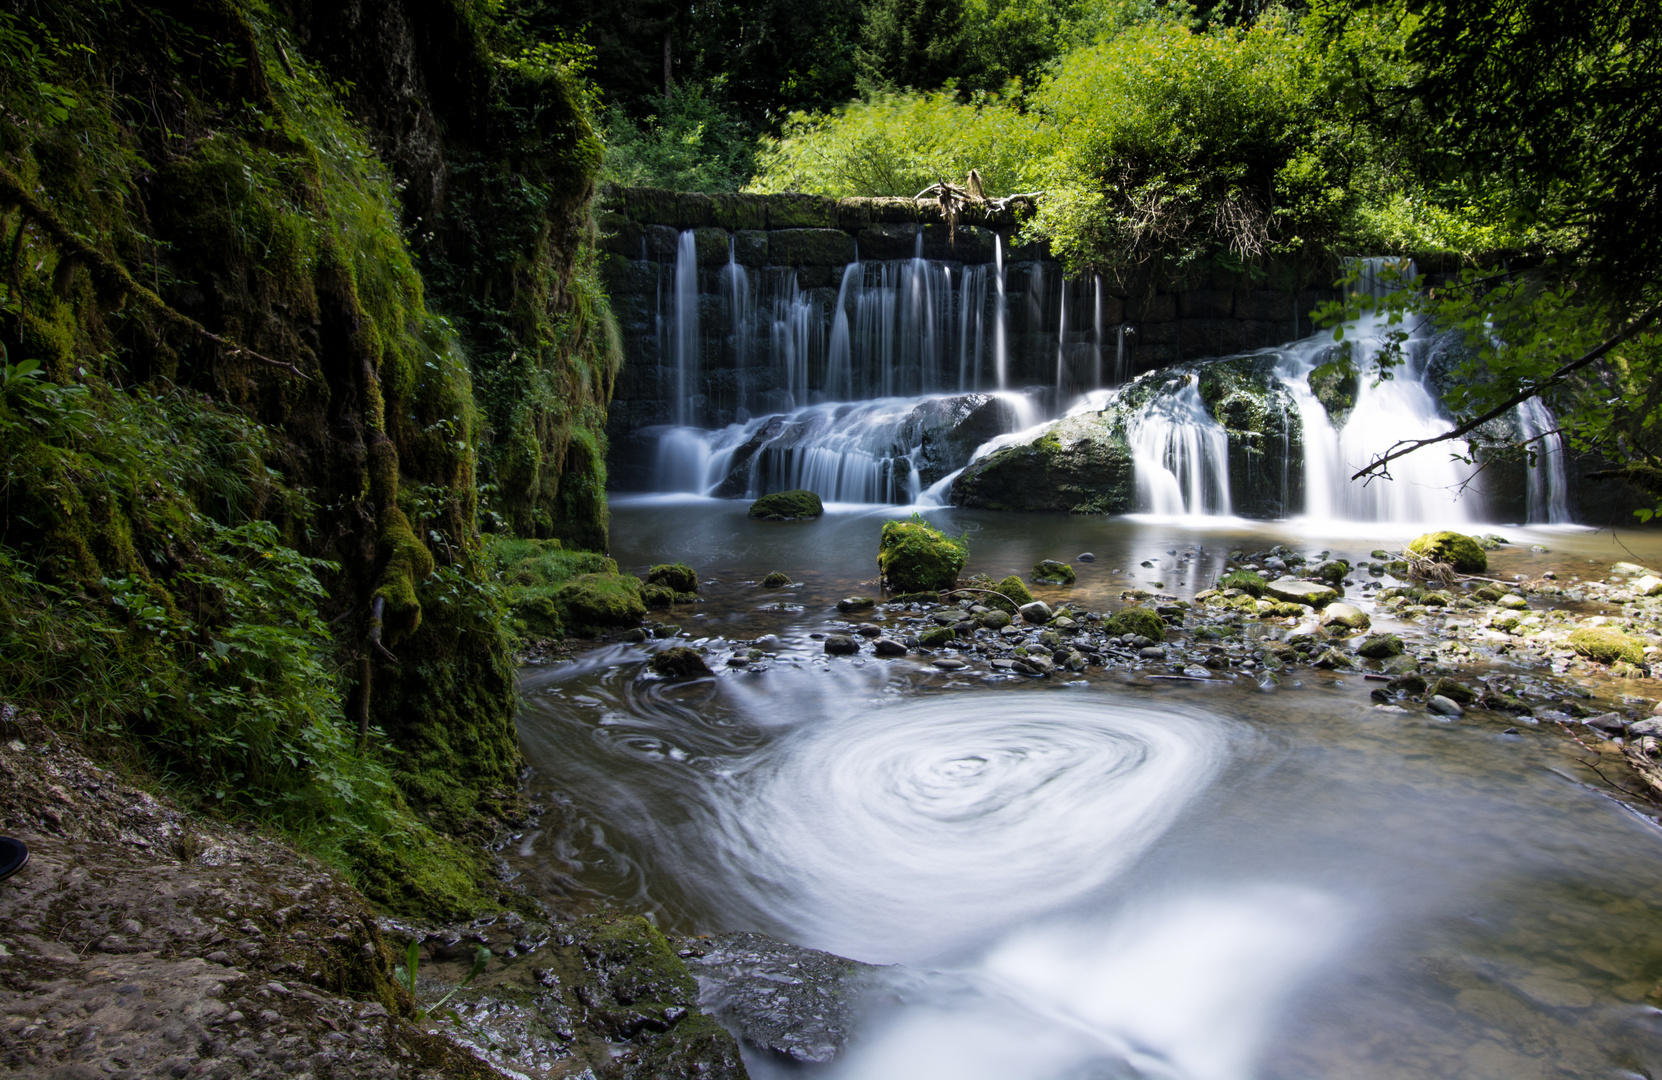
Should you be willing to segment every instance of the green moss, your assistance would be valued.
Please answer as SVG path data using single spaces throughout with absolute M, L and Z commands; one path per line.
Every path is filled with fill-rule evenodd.
M 1329 414 L 1335 426 L 1342 426 L 1355 405 L 1360 386 L 1360 376 L 1357 367 L 1346 359 L 1328 361 L 1309 372 L 1308 382 L 1313 394 Z
M 382 511 L 379 544 L 384 562 L 375 596 L 385 602 L 383 620 L 385 645 L 391 647 L 413 634 L 421 624 L 422 610 L 416 591 L 417 584 L 433 572 L 435 564 L 432 554 L 417 538 L 406 516 L 394 506 Z
M 890 597 L 889 602 L 895 604 L 907 604 L 916 603 L 933 604 L 939 602 L 940 594 L 935 591 L 919 591 L 921 592 L 899 593 Z
M 996 591 L 1004 596 L 1013 604 L 1012 611 L 1021 606 L 1033 602 L 1033 596 L 1021 579 L 1011 574 L 997 584 Z
M 920 643 L 925 647 L 934 648 L 949 644 L 956 639 L 956 633 L 953 627 L 936 627 L 922 633 L 919 638 Z
M 565 625 L 577 632 L 591 635 L 603 629 L 639 625 L 647 613 L 640 581 L 632 576 L 609 573 L 582 574 L 554 591 L 553 598 L 563 612 Z
M 1612 664 L 1621 661 L 1637 665 L 1644 663 L 1643 645 L 1641 641 L 1617 629 L 1609 627 L 1584 627 L 1573 631 L 1569 637 L 1569 644 L 1578 654 L 1604 664 Z
M 790 577 L 781 571 L 776 570 L 769 573 L 761 580 L 761 585 L 766 588 L 781 588 L 794 584 Z
M 911 522 L 889 522 L 882 527 L 877 561 L 880 573 L 891 590 L 902 592 L 951 589 L 967 559 L 967 544 L 965 540 L 951 537 L 930 526 L 915 515 Z
M 1372 659 L 1386 659 L 1403 654 L 1405 650 L 1401 639 L 1393 634 L 1384 633 L 1371 635 L 1360 644 L 1356 650 L 1358 655 Z
M 699 583 L 696 571 L 682 563 L 656 565 L 650 569 L 645 580 L 648 585 L 661 585 L 667 587 L 677 594 L 697 593 Z
M 1032 574 L 1034 582 L 1063 585 L 1073 585 L 1076 580 L 1076 573 L 1070 564 L 1054 560 L 1044 560 L 1034 566 Z
M 1156 612 L 1137 605 L 1131 605 L 1120 610 L 1104 622 L 1104 630 L 1111 635 L 1135 634 L 1158 642 L 1164 639 L 1166 628 L 1165 622 Z
M 1237 570 L 1229 573 L 1220 578 L 1216 587 L 1221 590 L 1238 589 L 1257 599 L 1264 596 L 1267 583 L 1263 576 L 1251 571 Z
M 762 496 L 752 504 L 747 515 L 752 519 L 776 521 L 787 521 L 815 519 L 823 515 L 824 507 L 820 497 L 812 491 L 796 489 Z
M 1441 531 L 1422 535 L 1411 541 L 1407 548 L 1409 554 L 1452 566 L 1457 572 L 1474 574 L 1486 572 L 1488 568 L 1486 553 L 1473 537 L 1451 531 Z
M 682 646 L 676 646 L 653 655 L 649 662 L 649 666 L 654 673 L 673 679 L 684 680 L 710 676 L 712 672 L 701 655 L 692 649 Z

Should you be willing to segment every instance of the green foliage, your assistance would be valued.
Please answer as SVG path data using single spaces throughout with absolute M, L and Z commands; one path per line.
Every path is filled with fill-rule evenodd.
M 953 538 L 927 524 L 920 515 L 914 514 L 912 520 L 906 522 L 890 521 L 883 526 L 880 536 L 878 567 L 890 590 L 899 593 L 951 589 L 967 558 L 967 538 Z
M 600 178 L 604 181 L 630 186 L 648 186 L 684 191 L 732 191 L 742 188 L 754 169 L 756 142 L 751 128 L 736 115 L 725 99 L 724 79 L 718 77 L 707 82 L 685 81 L 674 84 L 668 91 L 647 100 L 649 111 L 637 122 L 620 106 L 609 107 L 604 114 L 605 156 Z
M 965 65 L 969 44 L 967 0 L 867 0 L 861 34 L 861 45 L 856 55 L 862 88 L 871 91 L 890 91 L 898 89 L 935 89 L 957 76 Z
M 796 112 L 786 119 L 778 139 L 764 139 L 757 160 L 757 173 L 748 190 L 760 192 L 804 191 L 834 196 L 912 196 L 943 178 L 960 179 L 972 168 L 979 170 L 988 191 L 1000 195 L 1021 189 L 1032 157 L 1042 145 L 1037 120 L 1008 107 L 997 96 L 985 95 L 966 105 L 947 93 L 909 94 L 876 94 L 823 117 Z

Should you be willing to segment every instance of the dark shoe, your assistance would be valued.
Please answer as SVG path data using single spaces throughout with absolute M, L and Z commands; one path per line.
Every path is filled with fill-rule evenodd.
M 27 865 L 29 858 L 28 848 L 22 841 L 7 837 L 0 837 L 0 881 L 8 878 Z

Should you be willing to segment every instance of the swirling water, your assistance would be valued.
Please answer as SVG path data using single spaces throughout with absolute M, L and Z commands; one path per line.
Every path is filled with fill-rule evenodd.
M 1521 735 L 1474 716 L 1458 723 L 1373 710 L 1359 679 L 1310 674 L 1267 691 L 1245 678 L 1194 686 L 1094 675 L 1073 685 L 973 681 L 908 661 L 828 660 L 811 634 L 831 630 L 830 600 L 858 590 L 873 513 L 838 509 L 815 526 L 753 527 L 723 504 L 618 506 L 619 558 L 627 564 L 693 556 L 711 581 L 697 626 L 711 643 L 776 633 L 768 670 L 725 670 L 715 679 L 676 685 L 643 674 L 650 645 L 612 647 L 526 674 L 522 728 L 536 798 L 552 806 L 513 861 L 527 883 L 567 902 L 592 897 L 650 913 L 675 931 L 753 929 L 895 969 L 892 991 L 827 1075 L 831 1080 L 1163 1077 L 1193 1080 L 1438 1077 L 1485 1078 L 1662 1076 L 1662 1033 L 1653 1004 L 1662 969 L 1662 845 L 1657 827 L 1592 789 L 1568 739 L 1520 724 Z M 1056 519 L 1043 537 L 1002 517 L 939 511 L 942 525 L 975 529 L 971 549 L 999 574 L 1089 536 L 1100 562 L 1081 565 L 1080 596 L 1100 596 L 1126 583 L 1133 554 L 1156 555 L 1147 571 L 1193 592 L 1216 538 L 1169 557 L 1170 525 Z M 806 583 L 785 597 L 745 583 L 778 564 Z M 777 1066 L 752 1058 L 754 1076 L 772 1076 Z

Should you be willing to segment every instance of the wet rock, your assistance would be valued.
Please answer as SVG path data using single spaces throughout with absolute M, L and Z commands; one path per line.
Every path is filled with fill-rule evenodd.
M 1266 583 L 1265 592 L 1271 597 L 1282 602 L 1302 604 L 1312 608 L 1321 608 L 1336 600 L 1339 594 L 1332 588 L 1318 583 L 1305 581 L 1290 577 L 1282 577 Z
M 646 584 L 666 587 L 674 592 L 677 596 L 696 593 L 699 585 L 696 570 L 682 563 L 654 565 L 649 571 L 645 579 Z
M 855 629 L 855 633 L 863 637 L 874 638 L 881 636 L 882 630 L 877 625 L 869 623 L 864 623 L 859 625 Z
M 1487 556 L 1482 547 L 1473 537 L 1451 531 L 1441 531 L 1421 535 L 1409 543 L 1406 550 L 1409 554 L 1452 566 L 1459 573 L 1478 574 L 1486 572 L 1488 568 Z
M 755 520 L 782 521 L 812 520 L 823 515 L 824 507 L 820 497 L 812 491 L 797 489 L 764 496 L 756 500 L 749 509 L 748 516 Z
M 1096 557 L 1093 553 L 1085 552 L 1077 556 L 1076 561 L 1089 563 L 1095 561 Z
M 1163 640 L 1166 632 L 1166 623 L 1157 613 L 1139 605 L 1129 605 L 1104 621 L 1104 631 L 1111 635 L 1121 636 L 1131 634 L 1147 639 L 1151 642 Z
M 1047 559 L 1036 564 L 1033 569 L 1033 581 L 1042 583 L 1062 585 L 1073 585 L 1076 580 L 1076 574 L 1071 565 L 1060 561 Z
M 1653 737 L 1662 736 L 1662 718 L 1653 717 L 1640 720 L 1632 724 L 1627 731 L 1635 738 L 1649 736 Z
M 859 646 L 853 637 L 839 634 L 833 634 L 826 637 L 823 647 L 825 653 L 829 655 L 856 655 L 859 651 Z
M 1404 653 L 1404 647 L 1400 638 L 1393 634 L 1372 634 L 1357 647 L 1357 654 L 1365 658 L 1382 660 L 1400 656 Z
M 1427 704 L 1428 709 L 1435 714 L 1452 717 L 1462 716 L 1465 712 L 1461 705 L 1443 695 L 1432 695 Z
M 1470 686 L 1448 677 L 1444 677 L 1437 680 L 1429 686 L 1429 693 L 1434 696 L 1442 696 L 1463 705 L 1471 705 L 1476 699 L 1476 694 Z
M 924 647 L 935 648 L 949 644 L 956 639 L 956 630 L 951 627 L 937 627 L 920 634 L 919 641 Z
M 1500 607 L 1512 610 L 1526 609 L 1529 605 L 1525 598 L 1516 594 L 1510 593 L 1500 596 L 1496 602 Z
M 879 570 L 891 590 L 901 592 L 950 589 L 954 585 L 967 557 L 967 547 L 963 541 L 947 535 L 920 520 L 887 522 L 882 527 L 877 561 Z
M 761 580 L 761 585 L 766 588 L 780 588 L 794 584 L 791 578 L 781 571 L 774 570 Z
M 1139 649 L 1139 657 L 1146 660 L 1163 660 L 1167 657 L 1167 652 L 1165 648 L 1160 646 L 1147 646 Z
M 1023 620 L 1031 624 L 1040 625 L 1048 623 L 1052 616 L 1051 608 L 1042 601 L 1034 601 L 1020 606 L 1019 613 Z
M 878 638 L 874 643 L 875 652 L 878 656 L 889 657 L 904 656 L 907 651 L 906 646 L 901 642 L 888 638 Z
M 876 605 L 872 597 L 857 596 L 844 598 L 838 601 L 836 606 L 839 612 L 846 613 L 870 609 Z
M 1582 720 L 1585 725 L 1612 736 L 1620 736 L 1628 731 L 1628 722 L 1619 713 L 1610 712 Z M 1642 736 L 1648 732 L 1638 732 Z
M 1000 630 L 1010 625 L 1012 621 L 1009 614 L 1001 610 L 993 609 L 980 616 L 980 622 L 983 627 L 992 630 Z
M 693 679 L 709 676 L 713 673 L 701 655 L 692 649 L 682 646 L 677 646 L 654 654 L 649 662 L 650 669 L 655 673 L 671 679 Z
M 947 671 L 952 671 L 961 670 L 967 668 L 968 664 L 961 660 L 949 658 L 942 658 L 932 662 L 933 666 L 939 669 Z
M 1631 587 L 1633 591 L 1642 596 L 1651 597 L 1662 595 L 1662 578 L 1652 574 L 1645 574 L 1632 583 Z
M 736 1031 L 740 1040 L 756 1049 L 800 1065 L 825 1065 L 841 1052 L 851 1032 L 883 984 L 883 969 L 814 950 L 789 945 L 755 933 L 730 933 L 697 940 L 697 955 L 687 957 L 687 964 L 699 982 L 701 1006 Z
M 1013 663 L 1014 670 L 1031 676 L 1047 676 L 1053 672 L 1055 667 L 1054 661 L 1050 657 L 1039 654 L 1033 654 L 1028 656 L 1016 658 Z
M 1371 625 L 1371 620 L 1367 613 L 1355 605 L 1343 602 L 1332 602 L 1323 610 L 1320 621 L 1323 626 L 1331 628 L 1336 626 L 1350 632 L 1356 632 L 1368 629 Z
M 1030 443 L 1005 447 L 967 466 L 951 486 L 951 501 L 956 506 L 1011 510 L 1054 510 L 1084 513 L 1123 513 L 1133 509 L 1135 501 L 1135 470 L 1132 455 L 1124 437 L 1094 414 L 1064 419 Z
M 1354 660 L 1349 654 L 1335 648 L 1328 648 L 1312 663 L 1315 667 L 1328 670 L 1351 670 L 1354 666 Z
M 1405 672 L 1390 680 L 1386 688 L 1410 694 L 1419 694 L 1424 692 L 1428 686 L 1426 680 L 1416 672 Z

